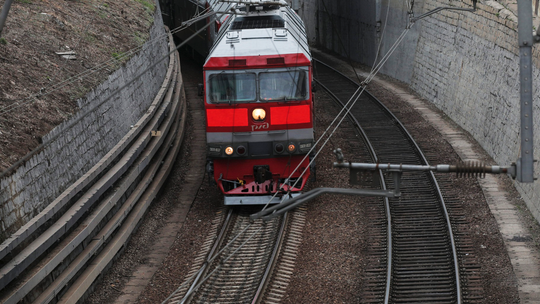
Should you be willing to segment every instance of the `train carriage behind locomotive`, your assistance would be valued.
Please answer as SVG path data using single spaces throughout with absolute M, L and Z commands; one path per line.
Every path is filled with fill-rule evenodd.
M 225 197 L 225 205 L 256 204 L 267 204 L 277 191 L 278 193 L 271 203 L 279 203 L 282 194 L 290 191 L 292 196 L 298 194 L 304 187 L 310 174 L 309 159 L 306 155 L 312 147 L 314 138 L 313 129 L 313 107 L 311 90 L 312 76 L 311 57 L 302 20 L 283 0 L 267 4 L 238 6 L 239 14 L 232 15 L 223 23 L 204 65 L 204 98 L 207 120 L 207 155 L 209 160 L 207 168 Z

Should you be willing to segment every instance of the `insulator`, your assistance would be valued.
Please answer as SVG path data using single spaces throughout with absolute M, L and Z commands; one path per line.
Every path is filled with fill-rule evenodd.
M 469 162 L 464 162 L 457 165 L 456 166 L 456 176 L 459 177 L 476 177 L 485 178 L 486 172 L 486 168 L 485 164 L 480 162 L 471 161 Z

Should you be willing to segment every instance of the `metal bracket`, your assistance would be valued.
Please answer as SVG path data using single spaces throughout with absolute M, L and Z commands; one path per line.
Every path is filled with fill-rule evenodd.
M 439 7 L 423 14 L 417 17 L 411 17 L 410 19 L 410 23 L 409 28 L 415 22 L 419 20 L 424 18 L 441 11 L 443 10 L 447 10 L 462 11 L 472 12 L 476 11 L 476 8 L 477 0 L 473 0 L 473 8 L 471 9 L 466 8 L 448 7 Z M 413 15 L 412 11 L 412 7 L 409 15 Z
M 400 185 L 401 187 L 401 182 L 402 170 L 400 169 L 396 169 L 394 170 L 390 170 L 388 171 L 392 173 L 394 183 L 394 187 L 393 192 L 395 197 L 397 197 L 401 196 Z
M 278 204 L 254 214 L 250 215 L 250 220 L 261 219 L 267 221 L 278 216 L 303 204 L 325 193 L 351 195 L 368 196 L 391 197 L 397 197 L 394 191 L 388 190 L 351 189 L 333 188 L 317 188 L 289 199 L 283 201 L 282 203 Z
M 521 154 L 515 165 L 516 169 L 516 178 L 519 182 L 528 183 L 534 182 L 534 141 L 533 132 L 534 128 L 533 117 L 533 100 L 532 69 L 533 65 L 532 56 L 532 47 L 537 38 L 531 33 L 533 28 L 532 15 L 532 11 L 530 1 L 522 0 L 518 0 L 518 35 L 520 79 L 520 115 L 521 127 L 520 131 L 521 143 L 520 148 Z M 537 30 L 537 37 L 539 33 Z
M 395 193 L 399 195 L 400 180 L 403 171 L 429 171 L 446 173 L 455 172 L 458 177 L 484 177 L 486 173 L 497 174 L 507 174 L 514 178 L 518 177 L 521 171 L 520 160 L 507 167 L 501 166 L 491 166 L 478 162 L 467 162 L 456 165 L 440 164 L 435 166 L 425 165 L 388 164 L 374 163 L 353 163 L 344 161 L 341 149 L 337 148 L 334 152 L 337 158 L 337 162 L 334 162 L 333 166 L 337 168 L 348 168 L 355 174 L 359 174 L 359 171 L 374 171 L 385 170 L 394 174 L 394 182 L 396 186 Z M 351 180 L 355 181 L 352 177 Z
M 419 20 L 429 16 L 443 10 L 448 10 L 463 11 L 472 12 L 476 11 L 476 2 L 475 0 L 473 9 L 460 8 L 450 7 L 440 7 L 428 12 L 421 15 L 417 17 L 412 17 L 410 20 L 411 23 L 413 23 Z
M 505 167 L 501 166 L 490 166 L 475 162 L 469 162 L 456 165 L 440 164 L 435 166 L 425 165 L 386 164 L 376 163 L 361 163 L 335 162 L 333 167 L 342 168 L 348 168 L 352 170 L 361 170 L 366 171 L 385 170 L 391 172 L 400 174 L 405 171 L 430 171 L 442 173 L 456 173 L 458 177 L 483 177 L 486 173 L 497 174 L 508 174 L 515 178 L 516 167 L 514 166 Z

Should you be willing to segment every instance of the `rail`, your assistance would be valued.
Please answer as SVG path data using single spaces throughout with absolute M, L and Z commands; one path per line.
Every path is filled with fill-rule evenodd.
M 392 199 L 387 207 L 387 214 L 392 216 L 392 227 L 388 217 L 389 231 L 394 230 L 400 235 L 388 236 L 389 243 L 388 258 L 387 281 L 385 295 L 385 303 L 398 299 L 402 301 L 413 297 L 417 300 L 422 299 L 434 302 L 443 302 L 448 301 L 461 303 L 460 275 L 457 254 L 449 216 L 440 190 L 432 171 L 421 175 L 411 173 L 403 185 L 402 191 L 409 193 L 409 198 L 405 195 L 398 200 Z M 366 97 L 355 96 L 358 103 L 350 107 L 352 115 L 362 120 L 367 129 L 362 128 L 362 133 L 378 139 L 370 149 L 376 150 L 380 158 L 377 162 L 386 162 L 407 157 L 411 162 L 419 162 L 423 165 L 427 165 L 427 161 L 418 146 L 404 127 L 394 115 L 371 94 Z M 440 264 L 447 272 L 439 272 L 434 269 L 423 269 L 421 265 L 428 263 L 439 263 L 439 259 L 427 261 L 421 257 L 432 252 L 427 249 L 439 244 L 445 238 L 449 239 L 450 261 L 442 260 Z M 415 225 L 410 220 L 422 213 L 423 208 L 430 210 L 430 220 L 434 221 L 433 227 L 443 225 L 438 222 L 444 222 L 446 226 L 446 233 L 441 229 L 440 236 L 432 230 L 432 236 L 417 234 L 421 227 L 409 229 Z M 445 286 L 455 285 L 453 293 L 450 287 L 431 288 L 422 286 L 429 282 L 423 282 L 420 278 L 422 272 L 432 271 L 431 276 L 442 279 L 448 277 L 449 282 Z M 359 85 L 334 69 L 326 65 L 325 69 L 341 75 L 332 77 L 344 77 L 350 81 L 342 81 L 334 80 L 339 90 L 344 91 L 345 82 L 351 87 L 350 91 L 357 91 Z M 408 242 L 423 244 L 423 249 L 417 248 L 418 256 L 410 252 L 414 246 L 410 247 Z M 395 263 L 395 259 L 402 254 L 406 254 L 408 263 Z M 400 277 L 408 283 L 397 288 L 395 284 Z M 392 129 L 394 133 L 390 136 L 386 129 Z M 383 125 L 383 117 L 390 122 Z M 428 184 L 433 186 L 433 190 L 428 190 Z M 322 63 L 317 61 L 318 67 L 323 67 Z M 438 249 L 432 256 L 440 254 Z M 418 211 L 408 215 L 413 209 Z M 416 290 L 414 295 L 407 293 Z M 380 172 L 381 168 L 373 168 Z M 391 265 L 392 253 L 394 258 Z

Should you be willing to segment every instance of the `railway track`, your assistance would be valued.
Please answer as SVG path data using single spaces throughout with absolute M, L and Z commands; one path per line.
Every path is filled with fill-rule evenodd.
M 369 259 L 373 262 L 372 268 L 367 271 L 368 275 L 362 299 L 367 303 L 462 303 L 463 299 L 460 272 L 459 257 L 445 201 L 435 178 L 432 173 L 404 172 L 401 181 L 402 197 L 395 199 L 387 199 L 385 203 L 373 207 L 373 214 L 380 216 L 372 225 L 371 232 L 379 232 L 379 241 L 370 251 L 375 255 Z M 428 163 L 418 146 L 398 120 L 379 102 L 365 91 L 350 111 L 352 119 L 357 123 L 359 132 L 368 146 L 374 162 L 413 164 L 424 165 Z M 317 61 L 315 65 L 315 77 L 317 82 L 337 100 L 347 102 L 358 88 L 358 84 L 322 62 Z M 381 188 L 392 188 L 393 182 L 391 176 L 381 176 Z M 474 301 L 474 295 L 467 293 L 464 298 L 469 302 Z
M 130 131 L 102 160 L 31 221 L 0 246 L 0 303 L 30 302 L 35 303 L 76 303 L 84 297 L 96 279 L 122 249 L 164 182 L 176 157 L 183 138 L 186 115 L 186 107 L 178 53 L 173 51 L 176 46 L 170 42 L 169 68 L 161 88 L 147 112 Z
M 379 234 L 371 249 L 370 264 L 372 268 L 367 270 L 368 275 L 362 297 L 363 303 L 409 303 L 413 302 L 446 303 L 474 302 L 474 293 L 463 296 L 458 261 L 459 246 L 455 246 L 444 199 L 435 179 L 430 173 L 405 173 L 402 180 L 402 197 L 398 199 L 380 200 L 380 204 L 376 204 L 370 209 L 375 219 L 370 230 Z M 188 279 L 165 303 L 201 303 L 206 302 L 241 303 L 279 302 L 280 298 L 274 291 L 268 291 L 265 286 L 277 286 L 282 294 L 294 267 L 294 260 L 283 262 L 275 258 L 280 256 L 278 250 L 286 220 L 280 218 L 266 224 L 249 222 L 248 213 L 244 214 L 233 214 L 231 210 L 229 215 L 222 214 L 214 222 L 215 232 L 208 237 L 202 255 L 197 259 L 191 272 L 187 274 Z M 410 136 L 391 114 L 371 98 L 366 98 L 351 111 L 359 120 L 368 122 L 368 128 L 358 127 L 359 132 L 363 134 L 368 147 L 361 153 L 372 156 L 374 161 L 414 164 L 426 164 L 427 162 Z M 342 79 L 337 79 L 334 70 L 322 71 L 318 62 L 316 78 L 328 90 L 338 92 L 345 101 L 359 86 L 353 82 L 347 83 Z M 392 188 L 392 179 L 381 175 L 382 188 Z M 278 274 L 272 270 L 275 263 L 286 264 L 285 270 Z M 230 243 L 236 236 L 235 244 L 244 244 L 240 250 L 237 245 L 223 250 L 223 245 Z M 291 257 L 297 253 L 295 249 L 285 249 Z M 377 139 L 376 143 L 370 144 L 369 139 Z M 463 272 L 470 266 L 461 266 Z
M 285 288 L 288 284 L 294 266 L 297 250 L 301 240 L 301 233 L 305 220 L 305 209 L 300 209 L 293 212 L 267 222 L 260 220 L 253 221 L 248 217 L 254 211 L 246 209 L 242 210 L 229 209 L 218 213 L 213 223 L 213 232 L 208 236 L 199 256 L 187 276 L 187 280 L 163 303 L 278 303 L 285 292 Z

